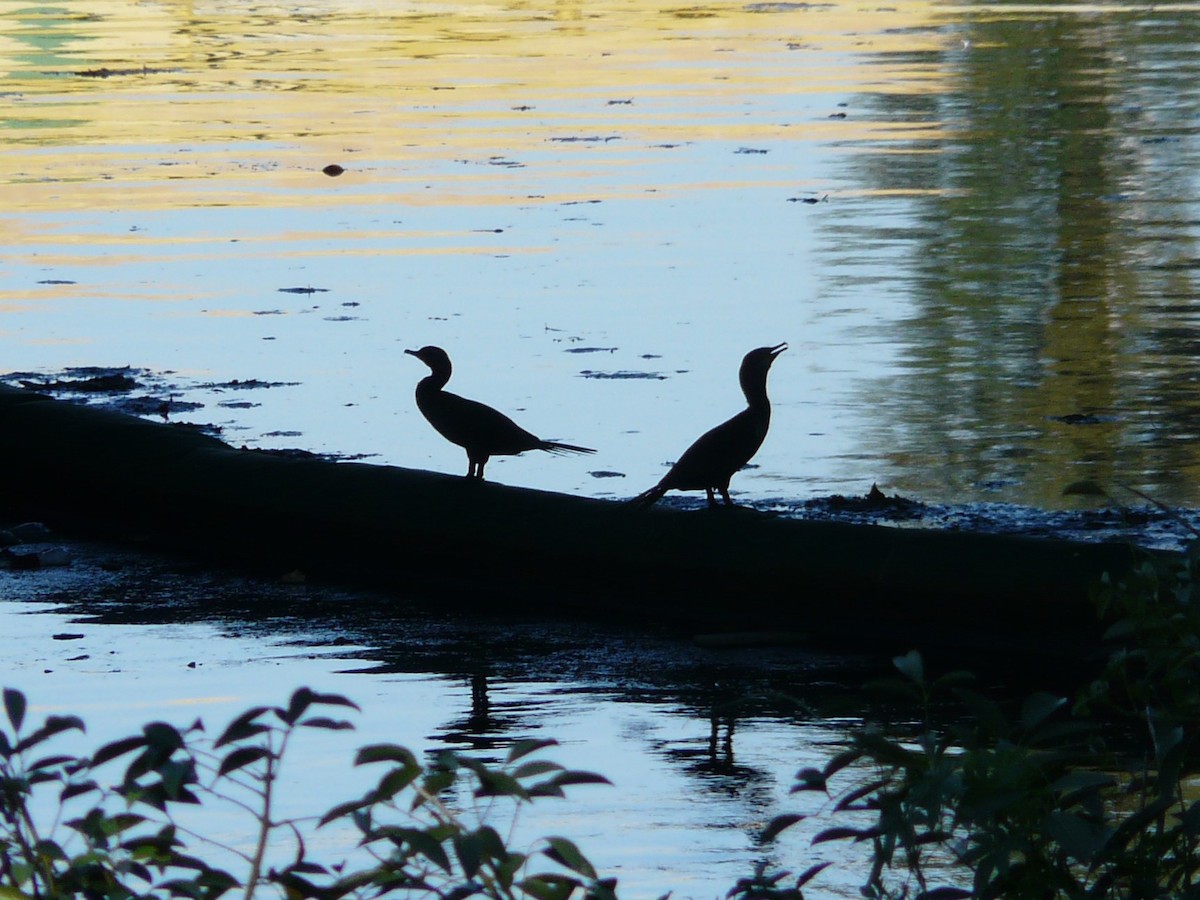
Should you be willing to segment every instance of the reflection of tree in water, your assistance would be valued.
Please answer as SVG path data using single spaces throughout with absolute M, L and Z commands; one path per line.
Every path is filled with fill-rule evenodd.
M 1191 12 L 1144 14 L 1005 14 L 1002 7 L 990 9 L 959 29 L 946 50 L 885 61 L 936 74 L 936 92 L 868 95 L 872 115 L 886 120 L 937 123 L 936 138 L 900 152 L 852 156 L 853 176 L 875 189 L 924 189 L 908 223 L 828 221 L 840 253 L 868 255 L 883 245 L 899 247 L 913 314 L 902 322 L 903 378 L 873 397 L 882 446 L 900 448 L 890 456 L 903 470 L 925 471 L 926 484 L 959 489 L 1024 483 L 1015 498 L 1055 506 L 1062 486 L 1076 479 L 1124 480 L 1165 491 L 1167 500 L 1200 498 L 1200 383 L 1192 374 L 1200 347 L 1196 293 L 1198 211 L 1194 175 L 1200 158 L 1195 123 L 1200 113 L 1200 68 L 1191 52 L 1200 36 L 1200 22 Z M 880 272 L 877 288 L 888 294 L 896 288 L 896 271 Z

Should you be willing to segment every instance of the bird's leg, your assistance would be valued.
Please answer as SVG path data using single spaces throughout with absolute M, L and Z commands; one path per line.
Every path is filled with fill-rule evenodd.
M 718 505 L 716 501 L 713 487 L 706 487 L 705 489 L 709 508 L 717 508 Z
M 719 489 L 726 506 L 735 506 L 732 500 L 727 486 Z
M 484 468 L 489 458 L 489 457 L 485 455 L 478 462 L 477 475 L 477 479 L 481 481 L 484 480 Z

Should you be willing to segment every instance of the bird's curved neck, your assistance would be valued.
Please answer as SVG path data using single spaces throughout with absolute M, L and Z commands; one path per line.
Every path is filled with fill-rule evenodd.
M 418 384 L 418 389 L 425 392 L 440 391 L 448 382 L 451 375 L 451 369 L 449 365 L 434 367 L 429 375 L 422 379 Z
M 770 404 L 766 387 L 766 373 L 741 374 L 739 379 L 742 391 L 750 408 L 765 408 L 769 410 Z

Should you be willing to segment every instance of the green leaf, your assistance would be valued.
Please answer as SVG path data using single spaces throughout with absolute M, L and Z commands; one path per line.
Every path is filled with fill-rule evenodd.
M 291 697 L 286 711 L 274 710 L 276 714 L 285 724 L 294 725 L 315 700 L 316 695 L 309 687 L 301 687 L 295 691 Z
M 474 834 L 468 833 L 459 833 L 454 836 L 453 843 L 456 855 L 464 874 L 467 879 L 473 879 L 479 871 L 483 863 L 482 849 Z
M 312 703 L 323 705 L 330 705 L 350 708 L 355 710 L 361 712 L 361 708 L 358 704 L 342 695 L 338 694 L 314 692 L 312 698 Z
M 825 791 L 827 787 L 826 774 L 812 767 L 805 767 L 796 773 L 796 784 L 791 788 L 791 793 L 796 793 L 801 791 L 814 790 Z
M 596 879 L 596 871 L 590 862 L 573 842 L 565 838 L 559 837 L 550 837 L 545 840 L 549 846 L 543 853 L 552 860 L 572 871 L 589 879 Z
M 354 725 L 348 721 L 342 720 L 337 720 L 327 717 L 314 717 L 304 720 L 299 723 L 301 727 L 306 727 L 337 731 L 344 730 L 354 730 Z
M 828 761 L 820 774 L 823 776 L 822 786 L 822 790 L 824 786 L 824 781 L 840 770 L 858 761 L 861 757 L 861 751 L 855 748 L 851 748 L 839 752 Z M 796 778 L 801 779 L 800 774 Z M 804 771 L 810 771 L 806 769 Z
M 118 740 L 102 746 L 91 758 L 91 766 L 96 767 L 135 750 L 143 748 L 147 742 L 143 736 L 139 735 Z
M 763 830 L 760 835 L 760 840 L 767 842 L 772 841 L 781 833 L 795 824 L 804 820 L 807 816 L 800 814 L 783 814 L 773 818 Z
M 29 765 L 28 770 L 32 772 L 44 769 L 57 767 L 65 763 L 75 762 L 75 757 L 64 755 L 54 755 L 56 756 L 47 757 L 40 759 Z
M 797 879 L 796 884 L 797 889 L 801 888 L 810 881 L 818 874 L 826 868 L 832 865 L 832 861 L 828 861 L 815 864 L 806 869 Z
M 218 771 L 218 776 L 223 776 L 263 759 L 272 757 L 273 753 L 265 747 L 239 747 L 230 752 L 222 761 Z
M 919 651 L 913 650 L 902 656 L 893 657 L 893 664 L 899 672 L 918 686 L 924 686 L 924 672 L 922 656 Z
M 422 770 L 415 762 L 411 765 L 396 767 L 389 771 L 382 777 L 376 790 L 372 793 L 371 798 L 374 802 L 379 802 L 389 800 L 412 784 L 421 774 Z
M 514 743 L 510 749 L 505 761 L 505 765 L 510 765 L 520 759 L 542 749 L 553 746 L 557 746 L 558 742 L 552 739 L 524 739 Z
M 481 769 L 476 773 L 479 784 L 478 788 L 474 791 L 476 797 L 484 797 L 499 796 L 512 797 L 523 800 L 529 799 L 529 793 L 527 789 L 508 773 L 486 769 Z
M 993 700 L 977 691 L 961 689 L 955 692 L 970 714 L 974 716 L 985 733 L 994 736 L 1007 735 L 1010 730 L 1009 723 L 1001 707 Z
M 21 729 L 27 707 L 25 695 L 20 691 L 12 688 L 5 688 L 3 692 L 3 700 L 8 719 L 15 733 Z
M 1089 864 L 1102 847 L 1107 836 L 1104 827 L 1088 821 L 1074 813 L 1061 810 L 1054 810 L 1049 813 L 1046 824 L 1046 831 L 1072 859 L 1084 865 Z
M 562 772 L 551 779 L 560 786 L 582 785 L 587 784 L 612 785 L 611 781 L 602 775 L 585 771 L 570 770 Z
M 359 706 L 343 696 L 335 694 L 324 694 L 316 692 L 307 687 L 301 687 L 294 692 L 290 700 L 286 711 L 274 709 L 275 714 L 286 724 L 294 726 L 311 705 L 333 705 L 352 708 L 361 711 Z
M 1068 703 L 1065 698 L 1057 696 L 1044 692 L 1039 692 L 1032 695 L 1023 703 L 1020 718 L 1020 724 L 1025 730 L 1031 731 Z
M 536 760 L 525 763 L 518 767 L 512 772 L 513 776 L 519 779 L 534 777 L 552 772 L 558 772 L 563 770 L 563 766 L 546 760 Z
M 389 744 L 366 745 L 358 750 L 354 765 L 362 765 L 379 762 L 397 762 L 406 766 L 415 765 L 419 767 L 415 754 L 407 748 L 399 745 Z
M 857 842 L 873 836 L 877 833 L 877 829 L 861 829 L 842 826 L 825 829 L 814 837 L 810 843 L 815 844 L 836 840 L 852 839 Z
M 537 900 L 568 900 L 576 890 L 583 886 L 579 880 L 571 877 L 547 873 L 530 877 L 519 882 L 517 886 L 521 891 Z
M 219 748 L 229 743 L 242 740 L 269 731 L 269 727 L 253 721 L 268 711 L 266 707 L 258 706 L 247 710 L 235 718 L 216 741 L 213 746 Z
M 148 748 L 155 749 L 165 757 L 184 746 L 183 735 L 172 725 L 164 722 L 151 722 L 143 727 L 143 732 L 146 738 Z
M 871 782 L 847 793 L 839 799 L 834 808 L 838 812 L 843 811 L 862 798 L 890 785 L 892 778 L 885 777 Z
M 60 802 L 64 802 L 74 797 L 93 792 L 98 791 L 99 787 L 96 782 L 90 780 L 85 782 L 68 784 L 63 789 L 60 794 Z
M 49 716 L 43 726 L 17 743 L 13 749 L 17 753 L 21 753 L 65 731 L 71 730 L 86 731 L 83 721 L 75 716 Z
M 395 829 L 397 835 L 392 837 L 389 833 L 388 838 L 401 847 L 407 846 L 414 852 L 424 857 L 448 874 L 451 870 L 451 862 L 441 842 L 434 834 L 418 829 Z
M 323 815 L 318 821 L 318 827 L 321 827 L 331 822 L 357 812 L 371 805 L 372 801 L 368 798 L 365 798 L 357 800 L 349 801 L 336 805 Z

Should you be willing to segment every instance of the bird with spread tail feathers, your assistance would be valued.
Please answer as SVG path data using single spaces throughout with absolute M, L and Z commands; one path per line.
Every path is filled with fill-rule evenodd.
M 523 429 L 507 416 L 488 406 L 443 390 L 451 376 L 452 368 L 448 354 L 441 347 L 425 346 L 417 350 L 404 350 L 429 366 L 432 372 L 417 384 L 415 395 L 418 408 L 435 430 L 448 440 L 465 448 L 469 462 L 467 479 L 482 480 L 485 466 L 491 456 L 519 454 L 527 450 L 541 450 L 556 454 L 567 453 L 592 454 L 594 449 L 541 439 Z
M 747 402 L 746 409 L 700 436 L 675 463 L 658 484 L 628 501 L 633 505 L 647 507 L 658 501 L 669 490 L 706 490 L 709 507 L 717 507 L 715 493 L 719 491 L 726 505 L 734 506 L 728 490 L 732 475 L 746 465 L 762 445 L 770 425 L 771 410 L 766 385 L 769 369 L 778 355 L 787 349 L 786 342 L 770 347 L 760 347 L 746 354 L 740 366 L 739 381 Z

